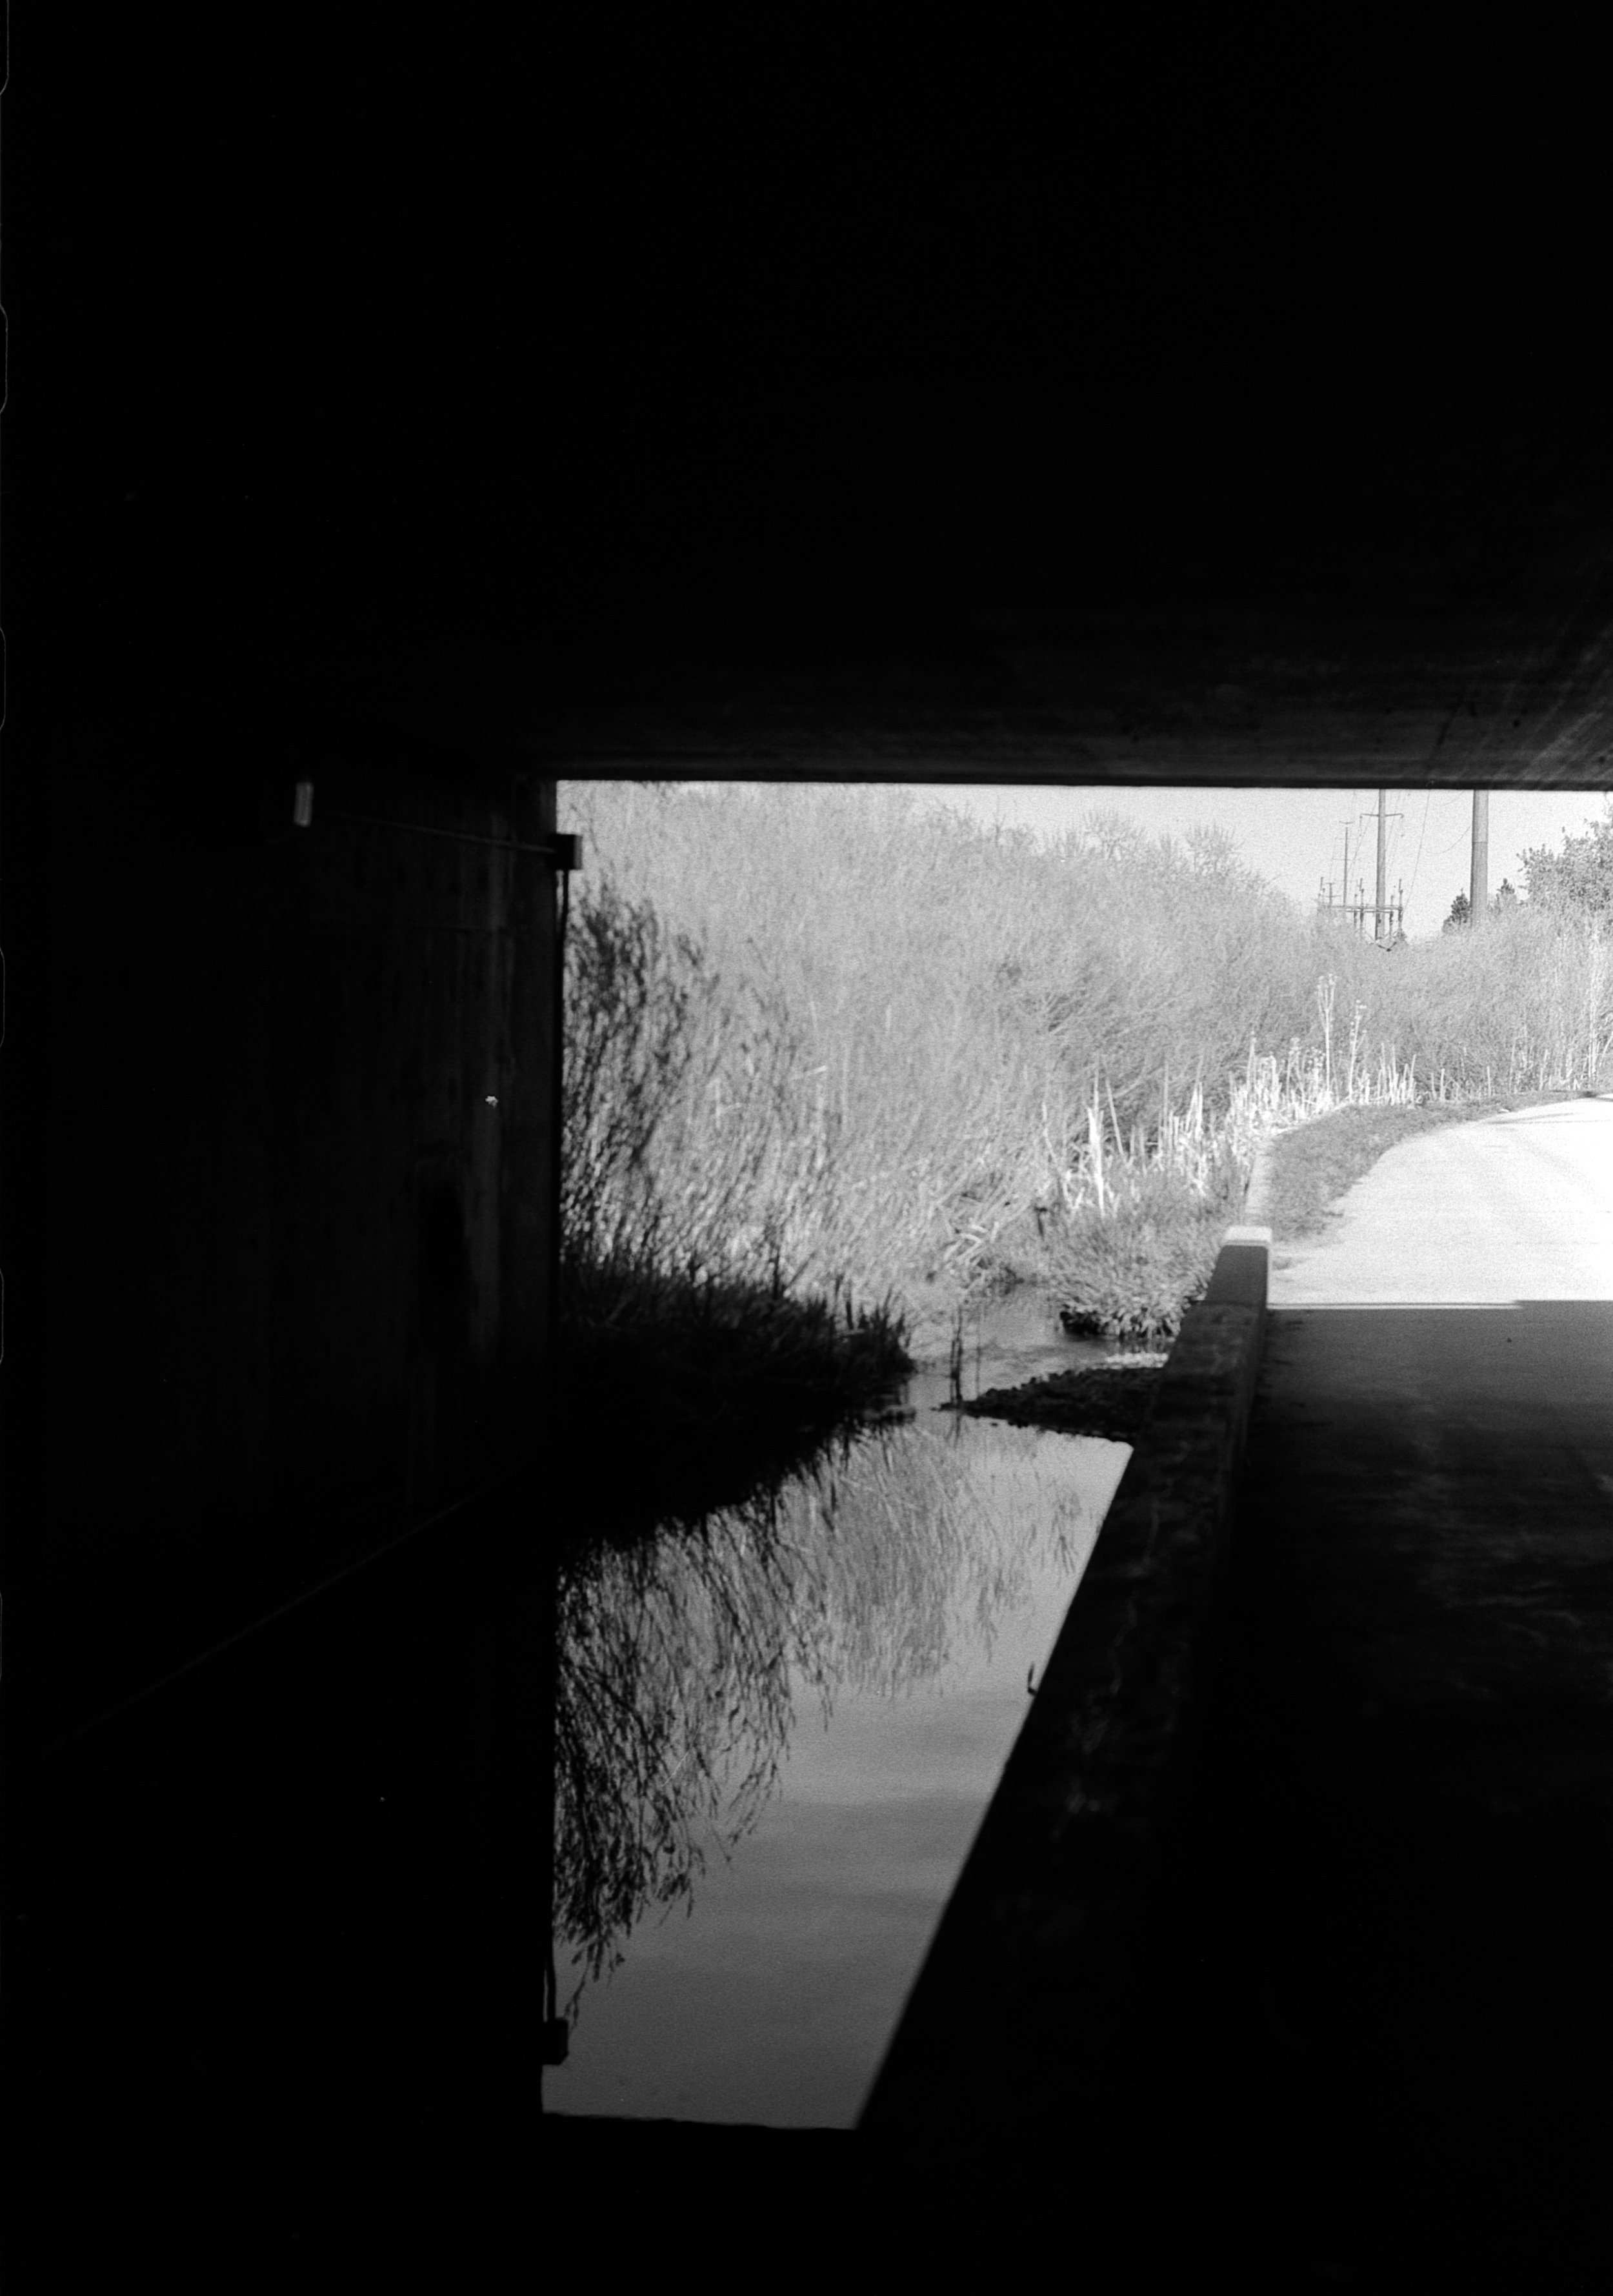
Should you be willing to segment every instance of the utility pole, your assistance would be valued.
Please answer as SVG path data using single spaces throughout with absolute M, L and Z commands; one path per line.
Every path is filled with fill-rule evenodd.
M 1402 818 L 1398 812 L 1391 816 L 1387 810 L 1387 791 L 1380 789 L 1378 794 L 1375 905 L 1373 908 L 1375 941 L 1380 944 L 1391 943 L 1393 939 L 1392 914 L 1387 895 L 1387 825 L 1388 820 Z
M 1469 923 L 1477 926 L 1487 909 L 1488 791 L 1475 790 L 1473 793 Z
M 1343 870 L 1339 884 L 1338 899 L 1335 903 L 1333 881 L 1324 879 L 1320 887 L 1317 906 L 1319 914 L 1325 912 L 1331 915 L 1336 906 L 1347 920 L 1353 916 L 1349 881 L 1350 850 L 1350 832 L 1355 823 L 1355 816 L 1344 820 Z M 1355 913 L 1355 919 L 1358 931 L 1361 922 L 1360 914 Z

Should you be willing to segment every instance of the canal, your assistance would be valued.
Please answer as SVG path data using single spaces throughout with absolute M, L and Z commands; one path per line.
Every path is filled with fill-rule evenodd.
M 853 2127 L 1013 1742 L 1130 1453 L 1126 1445 L 960 1415 L 945 1366 L 920 1368 L 893 1409 L 779 1487 L 706 1517 L 666 1522 L 648 1539 L 592 1530 L 562 1576 L 557 1778 L 557 1956 L 560 2004 L 571 2023 L 567 2062 L 544 2073 L 544 2110 L 564 2114 L 838 2128 Z M 967 1397 L 1102 1358 L 1101 1347 L 1066 1337 L 1043 1300 L 1025 1293 L 996 1304 L 967 1334 L 962 1390 Z

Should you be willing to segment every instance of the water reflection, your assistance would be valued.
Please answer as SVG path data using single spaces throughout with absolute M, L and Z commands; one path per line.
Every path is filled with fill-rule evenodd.
M 884 1710 L 919 1693 L 953 1696 L 959 1722 L 1007 1624 L 1016 1620 L 1038 1666 L 1077 1584 L 1125 1452 L 921 1410 L 903 1421 L 867 1431 L 778 1490 L 619 1546 L 602 1537 L 563 1563 L 560 1588 L 556 1874 L 556 1929 L 579 1974 L 567 2010 L 575 2022 L 585 1985 L 618 1964 L 630 1933 L 653 1910 L 691 1902 L 711 1849 L 728 1857 L 777 1798 L 790 1741 L 810 1712 L 827 1731 L 839 1704 L 861 1701 Z M 958 1779 L 928 1775 L 952 1763 L 978 1772 L 979 1754 L 930 1726 L 898 1732 L 905 1794 L 954 1791 Z M 969 1781 L 981 1808 L 1021 1714 L 1000 1685 L 986 1775 Z M 870 1740 L 864 1715 L 856 1760 L 879 1771 L 892 1763 Z M 1016 1644 L 1017 1698 L 1024 1698 L 1024 1647 Z

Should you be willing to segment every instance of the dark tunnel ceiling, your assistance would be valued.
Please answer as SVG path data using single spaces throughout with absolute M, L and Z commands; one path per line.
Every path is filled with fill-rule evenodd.
M 168 724 L 181 706 L 332 727 L 338 711 L 454 744 L 515 743 L 563 774 L 1593 787 L 1613 782 L 1613 436 L 1608 412 L 1601 140 L 1551 130 L 1536 162 L 1478 168 L 1490 133 L 1429 175 L 1424 119 L 1389 141 L 1327 140 L 1303 103 L 1249 134 L 1194 101 L 1195 137 L 1167 152 L 1156 120 L 1106 148 L 1090 102 L 1030 128 L 1019 106 L 936 144 L 906 104 L 833 139 L 816 105 L 695 120 L 655 85 L 630 115 L 613 52 L 602 113 L 569 95 L 539 134 L 523 95 L 507 122 L 488 113 L 486 70 L 462 122 L 331 90 L 289 175 L 277 94 L 254 140 L 233 110 L 209 146 L 217 181 L 198 202 L 188 125 L 169 148 L 139 114 L 140 163 L 110 210 L 94 171 L 62 169 L 58 202 L 76 257 L 53 274 L 64 314 L 31 390 L 64 441 L 57 466 L 20 455 L 12 514 L 59 562 L 69 692 L 102 691 L 119 720 Z M 86 669 L 93 623 L 106 630 L 104 675 Z
M 1310 406 L 1315 424 L 1231 431 L 1219 461 L 1195 434 L 1151 436 L 1144 420 L 1109 422 L 1102 457 L 1034 451 L 982 472 L 961 456 L 888 462 L 843 439 L 839 484 L 817 503 L 783 464 L 703 466 L 706 494 L 622 490 L 603 525 L 621 554 L 602 571 L 579 513 L 575 585 L 502 602 L 467 649 L 436 633 L 356 674 L 369 709 L 536 749 L 562 777 L 632 775 L 1362 786 L 1613 786 L 1613 474 L 1598 409 L 1470 419 L 1465 430 L 1393 421 L 1341 435 L 1334 406 Z
M 937 609 L 931 627 L 732 635 L 721 624 L 678 641 L 598 647 L 560 662 L 542 644 L 415 646 L 403 668 L 384 652 L 360 657 L 346 682 L 364 709 L 451 738 L 491 739 L 537 749 L 559 775 L 883 779 L 1298 786 L 1613 786 L 1613 554 L 1595 535 L 1528 569 L 1530 581 L 1470 601 L 1384 590 L 1377 602 L 1231 583 L 1139 600 Z
M 1613 785 L 1613 437 L 1599 322 L 1601 250 L 1574 242 L 1558 199 L 1525 212 L 1514 181 L 1487 210 L 1466 177 L 1426 231 L 1392 194 L 1374 217 L 1347 180 L 1337 209 L 1314 204 L 1290 231 L 1266 184 L 1199 204 L 1101 209 L 1066 182 L 920 196 L 836 234 L 817 214 L 793 242 L 772 216 L 765 248 L 666 226 L 627 265 L 588 269 L 544 509 L 543 570 L 524 608 L 503 599 L 506 657 L 471 673 L 413 652 L 411 693 L 536 747 L 561 774 L 1425 786 Z M 683 245 L 701 247 L 698 283 L 678 267 Z

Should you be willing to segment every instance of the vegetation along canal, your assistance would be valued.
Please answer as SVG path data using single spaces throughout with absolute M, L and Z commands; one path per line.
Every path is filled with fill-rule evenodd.
M 1021 1721 L 1129 1454 L 1126 1445 L 948 1410 L 951 1375 L 945 1366 L 913 1373 L 895 1412 L 844 1437 L 783 1484 L 715 1512 L 617 1539 L 602 1525 L 561 1572 L 556 1941 L 561 2005 L 571 2024 L 567 2062 L 545 2072 L 545 2109 L 561 2113 L 832 2128 L 853 2126 Z M 971 1329 L 961 1375 L 968 1397 L 1102 1361 L 1102 1345 L 1068 1338 L 1042 1296 L 1020 1291 Z
M 854 2125 L 1078 1582 L 1152 1386 L 1137 1367 L 1103 1368 L 1108 1349 L 1167 1349 L 1255 1181 L 1278 1247 L 1324 1232 L 1349 1185 L 1410 1135 L 1597 1088 L 1613 1047 L 1612 822 L 1526 857 L 1527 898 L 1418 943 L 1368 939 L 1332 908 L 1308 913 L 1254 874 L 1217 832 L 1154 840 L 1098 813 L 1044 840 L 919 805 L 913 791 L 818 785 L 585 783 L 561 791 L 589 859 L 563 916 L 564 1057 L 556 1419 L 570 1456 L 590 1462 L 585 1513 L 556 1527 L 554 1970 L 545 1972 L 545 2109 L 572 2116 L 838 2128 Z M 961 1365 L 947 1351 L 955 1316 L 995 1300 Z

